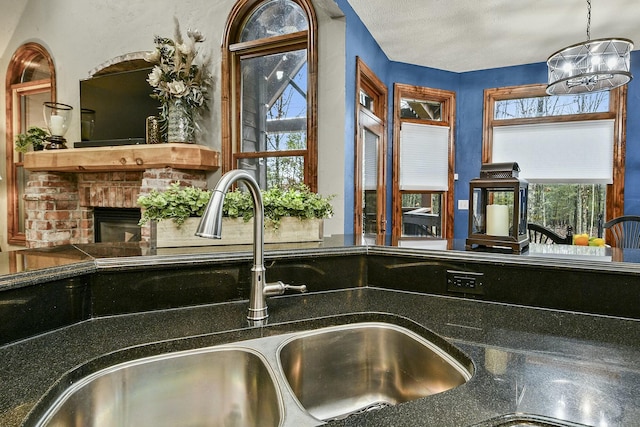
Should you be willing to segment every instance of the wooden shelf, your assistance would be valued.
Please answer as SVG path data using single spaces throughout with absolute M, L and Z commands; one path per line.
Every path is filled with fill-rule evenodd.
M 177 169 L 198 170 L 217 170 L 220 165 L 220 157 L 218 152 L 204 146 L 195 144 L 168 143 L 164 144 L 135 145 L 48 150 L 25 153 L 23 165 L 25 169 L 33 171 L 71 172 L 133 171 L 169 167 Z

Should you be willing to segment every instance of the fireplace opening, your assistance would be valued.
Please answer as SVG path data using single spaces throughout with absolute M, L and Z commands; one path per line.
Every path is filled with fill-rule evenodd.
M 141 228 L 138 224 L 141 217 L 140 209 L 136 208 L 101 208 L 96 207 L 94 210 L 94 240 L 96 243 L 101 242 L 141 242 Z

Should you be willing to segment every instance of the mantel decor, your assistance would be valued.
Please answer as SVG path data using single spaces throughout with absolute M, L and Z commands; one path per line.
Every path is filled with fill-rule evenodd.
M 50 136 L 47 130 L 44 129 L 37 126 L 30 126 L 26 133 L 18 134 L 15 141 L 15 150 L 20 153 L 27 153 L 30 147 L 34 151 L 39 151 L 44 149 L 45 143 Z
M 154 65 L 147 80 L 153 89 L 152 97 L 159 100 L 161 104 L 159 116 L 161 131 L 166 137 L 166 142 L 194 143 L 197 120 L 202 111 L 207 109 L 208 99 L 208 89 L 211 85 L 211 76 L 208 69 L 210 65 L 208 58 L 201 65 L 195 62 L 198 52 L 196 45 L 206 40 L 198 30 L 187 30 L 187 41 L 182 38 L 179 22 L 175 19 L 175 35 L 174 39 L 165 37 L 155 36 L 154 40 L 156 48 L 145 56 L 146 60 Z
M 529 246 L 529 242 L 527 226 L 527 209 L 528 183 L 519 177 L 520 168 L 516 162 L 512 163 L 487 163 L 482 165 L 479 177 L 470 181 L 470 204 L 468 237 L 466 241 L 466 249 L 489 248 L 505 248 L 514 253 L 520 253 Z
M 43 102 L 43 114 L 46 125 L 51 135 L 47 138 L 48 144 L 45 145 L 45 149 L 66 149 L 66 140 L 64 137 L 68 129 L 71 120 L 73 107 L 66 104 L 55 102 Z
M 591 0 L 587 0 L 588 11 L 587 16 L 587 40 L 583 42 L 569 46 L 554 53 L 547 59 L 548 71 L 548 85 L 546 91 L 548 95 L 568 95 L 609 90 L 628 83 L 632 78 L 630 70 L 630 53 L 633 48 L 633 41 L 623 38 L 606 38 L 590 40 L 591 6 Z

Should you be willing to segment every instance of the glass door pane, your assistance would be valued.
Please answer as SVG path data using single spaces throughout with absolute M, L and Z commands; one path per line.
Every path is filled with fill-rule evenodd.
M 378 211 L 377 207 L 378 203 L 377 191 L 378 169 L 378 147 L 379 137 L 375 133 L 365 127 L 363 131 L 364 151 L 362 172 L 363 170 L 362 182 L 364 183 L 363 200 L 362 204 L 363 210 L 363 233 L 366 235 L 376 235 L 378 232 Z
M 441 238 L 443 217 L 442 212 L 442 193 L 405 193 L 402 193 L 402 237 L 426 237 Z

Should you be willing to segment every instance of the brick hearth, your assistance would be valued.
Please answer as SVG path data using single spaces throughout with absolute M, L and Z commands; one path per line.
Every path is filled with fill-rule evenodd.
M 145 194 L 154 189 L 162 190 L 179 181 L 182 185 L 206 188 L 206 172 L 218 170 L 219 164 L 219 153 L 199 144 L 167 144 L 159 144 L 104 147 L 32 152 L 24 154 L 24 167 L 30 174 L 24 196 L 26 216 L 26 247 L 33 248 L 94 242 L 94 228 L 93 211 L 95 207 L 116 208 L 138 208 L 137 199 L 140 194 Z M 151 237 L 150 225 L 145 225 L 141 230 L 142 240 L 148 242 Z
M 83 173 L 61 172 L 31 172 L 24 195 L 26 215 L 26 244 L 28 248 L 49 247 L 67 244 L 92 243 L 94 239 L 93 208 L 98 207 L 123 208 L 138 208 L 137 199 L 140 194 L 145 194 L 154 189 L 162 190 L 168 188 L 173 182 L 179 182 L 183 185 L 206 188 L 206 172 L 197 170 L 181 170 L 168 167 L 157 169 L 149 169 L 142 171 L 91 172 Z M 142 228 L 142 241 L 148 242 L 151 235 L 151 228 L 147 225 Z

